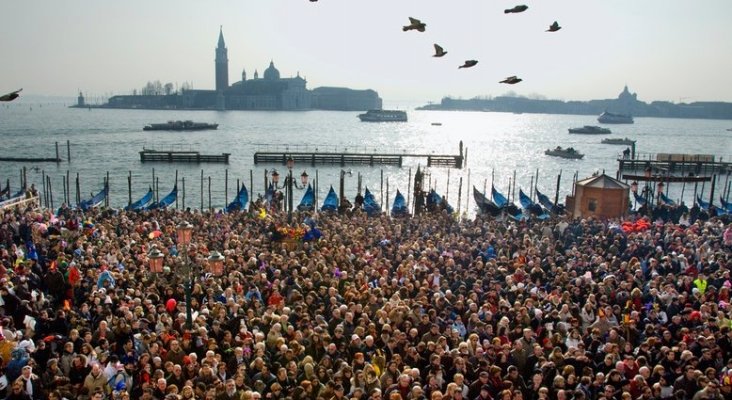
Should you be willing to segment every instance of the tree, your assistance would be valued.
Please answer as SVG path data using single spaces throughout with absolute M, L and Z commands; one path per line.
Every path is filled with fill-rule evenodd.
M 165 95 L 171 95 L 173 92 L 174 85 L 170 82 L 169 82 L 164 85 L 164 91 Z

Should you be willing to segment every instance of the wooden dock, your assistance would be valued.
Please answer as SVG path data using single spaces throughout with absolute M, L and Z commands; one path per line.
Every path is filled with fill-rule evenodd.
M 13 162 L 53 162 L 58 163 L 62 161 L 60 158 L 46 157 L 39 158 L 35 157 L 0 157 L 0 161 Z
M 201 154 L 196 151 L 163 151 L 159 150 L 143 149 L 144 150 L 139 152 L 141 162 L 165 162 L 172 163 L 176 162 L 185 163 L 223 163 L 228 164 L 230 153 L 223 153 L 219 155 L 209 155 Z
M 714 156 L 697 154 L 673 154 L 659 153 L 657 154 L 647 154 L 643 156 L 635 158 L 618 158 L 618 172 L 622 173 L 626 171 L 645 171 L 650 168 L 651 175 L 657 175 L 661 174 L 679 176 L 710 176 L 716 174 L 726 174 L 732 171 L 732 162 L 724 162 L 720 159 L 716 161 Z
M 308 164 L 312 166 L 321 165 L 335 165 L 339 166 L 352 165 L 366 165 L 370 166 L 383 165 L 389 165 L 401 167 L 405 158 L 419 158 L 426 159 L 426 166 L 454 168 L 463 168 L 466 162 L 467 148 L 463 155 L 463 147 L 461 141 L 459 154 L 455 155 L 381 153 L 368 153 L 328 151 L 320 151 L 316 148 L 312 151 L 288 151 L 290 149 L 258 151 L 254 153 L 254 164 L 279 164 L 286 165 L 287 160 L 291 158 L 297 163 Z

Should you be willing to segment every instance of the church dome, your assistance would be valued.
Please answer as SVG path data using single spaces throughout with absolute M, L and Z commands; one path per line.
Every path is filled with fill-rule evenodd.
M 274 67 L 273 61 L 271 61 L 269 66 L 264 72 L 263 78 L 266 80 L 279 80 L 280 78 L 280 74 L 278 70 Z

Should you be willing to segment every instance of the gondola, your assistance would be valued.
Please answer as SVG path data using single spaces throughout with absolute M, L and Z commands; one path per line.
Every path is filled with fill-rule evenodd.
M 729 213 L 732 213 L 732 203 L 731 203 L 727 201 L 722 197 L 720 195 L 720 203 L 725 210 Z
M 565 209 L 563 205 L 556 204 L 552 203 L 548 197 L 540 192 L 536 188 L 535 190 L 538 201 L 541 205 L 552 213 L 561 215 L 565 213 Z
M 335 192 L 331 185 L 329 192 L 328 192 L 321 208 L 321 211 L 328 212 L 338 212 L 338 197 Z
M 538 219 L 542 220 L 546 219 L 550 217 L 549 213 L 544 210 L 541 205 L 534 203 L 520 188 L 519 193 L 519 201 L 523 209 L 528 211 L 531 214 L 535 215 Z
M 381 214 L 381 205 L 376 202 L 374 195 L 373 195 L 366 186 L 365 190 L 363 208 L 367 215 L 371 217 L 377 216 Z
M 433 188 L 428 194 L 427 199 L 427 209 L 430 210 L 439 209 L 444 198 L 438 194 Z M 445 206 L 448 213 L 451 214 L 454 212 L 454 209 L 448 202 Z
M 515 204 L 509 203 L 507 198 L 499 192 L 498 192 L 493 185 L 491 190 L 493 201 L 500 209 L 504 211 L 512 218 L 516 220 L 520 220 L 524 218 L 524 217 L 520 210 Z
M 494 216 L 498 216 L 501 212 L 501 208 L 497 206 L 494 202 L 490 200 L 474 186 L 473 189 L 473 195 L 478 208 L 481 214 L 485 214 Z
M 404 197 L 397 188 L 397 192 L 392 206 L 391 213 L 391 217 L 404 217 L 409 216 L 409 210 Z
M 246 205 L 249 200 L 249 195 L 246 187 L 243 183 L 234 200 L 226 206 L 225 212 L 229 213 L 235 211 L 239 211 L 246 210 Z
M 156 209 L 165 209 L 176 201 L 178 192 L 177 183 L 170 193 L 158 202 L 154 202 L 149 205 L 147 209 L 151 210 Z
M 297 210 L 302 212 L 305 211 L 314 211 L 314 201 L 315 197 L 313 188 L 309 183 L 306 191 L 297 207 Z
M 642 196 L 635 192 L 633 192 L 634 198 L 637 203 L 642 206 L 646 204 L 647 203 L 646 199 Z
M 84 211 L 86 211 L 92 208 L 100 205 L 106 198 L 108 194 L 109 187 L 106 184 L 105 187 L 99 192 L 90 199 L 88 200 L 84 200 L 79 203 L 79 207 Z
M 4 198 L 4 196 L 8 195 L 10 192 L 9 184 L 7 184 L 5 188 L 1 190 L 0 191 L 0 200 L 3 200 Z
M 125 210 L 130 211 L 138 211 L 142 210 L 152 201 L 154 194 L 152 188 L 149 188 L 148 192 L 144 196 L 138 200 L 130 204 L 129 206 L 125 207 Z
M 675 206 L 676 204 L 673 200 L 668 197 L 663 193 L 660 193 L 659 196 L 660 201 L 665 205 L 670 206 Z

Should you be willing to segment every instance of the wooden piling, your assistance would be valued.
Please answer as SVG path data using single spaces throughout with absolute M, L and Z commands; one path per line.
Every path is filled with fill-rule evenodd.
M 67 168 L 66 178 L 67 196 L 67 205 L 71 206 L 71 197 L 70 193 L 71 189 L 70 182 L 70 172 Z
M 450 170 L 448 169 L 447 177 L 447 181 L 445 198 L 446 202 L 449 201 L 449 197 L 450 179 Z
M 461 176 L 459 180 L 458 197 L 458 206 L 457 211 L 459 216 L 461 209 L 461 205 L 462 187 L 462 178 Z
M 70 144 L 70 140 L 67 140 L 67 163 L 70 163 L 71 161 L 71 155 Z
M 710 191 L 709 204 L 710 206 L 714 204 L 714 196 L 716 184 L 717 174 L 714 174 L 711 181 L 711 187 Z
M 132 178 L 131 169 L 128 174 L 128 208 L 132 203 Z
M 556 188 L 554 202 L 555 205 L 559 203 L 558 202 L 560 186 L 562 172 L 561 168 L 560 171 L 557 177 Z
M 200 178 L 200 210 L 203 211 L 204 207 L 204 172 L 202 168 Z
M 227 204 L 228 200 L 228 168 L 226 168 L 225 171 L 225 177 L 224 184 L 225 188 L 224 203 Z M 237 185 L 238 186 L 238 182 Z M 237 188 L 238 191 L 238 187 Z
M 154 201 L 157 203 L 159 200 L 159 195 L 158 190 L 156 186 L 155 172 L 155 168 L 152 168 L 152 184 L 154 192 Z
M 178 171 L 176 168 L 175 173 L 175 180 L 174 187 L 177 187 L 178 181 Z M 178 197 L 177 195 L 175 200 L 176 206 L 175 204 L 177 210 L 178 208 Z
M 385 208 L 388 209 L 389 199 L 389 180 L 387 176 L 386 183 L 386 199 Z
M 55 143 L 55 150 L 57 163 L 59 163 L 61 161 L 59 153 L 59 144 L 57 140 Z
M 469 193 L 466 193 L 466 212 L 469 212 L 470 208 L 469 208 L 471 193 L 470 188 L 471 190 L 470 182 L 471 172 L 469 168 L 468 169 L 467 180 L 466 189 Z
M 110 199 L 111 193 L 110 186 L 110 182 L 109 171 L 106 172 L 105 186 L 104 186 L 107 190 L 107 195 L 105 198 L 105 208 L 109 208 Z
M 211 196 L 212 198 L 211 191 L 211 176 L 208 176 L 208 209 L 210 210 L 212 209 L 212 205 Z
M 55 208 L 54 204 L 52 188 L 52 184 L 51 181 L 50 176 L 47 176 L 48 184 L 48 189 L 50 201 L 50 205 L 51 209 L 54 209 Z
M 45 204 L 46 208 L 48 205 L 46 189 L 46 185 L 45 172 L 46 171 L 42 170 L 42 190 L 40 198 L 41 207 Z
M 407 200 L 407 205 L 411 205 L 411 192 L 412 174 L 411 167 L 409 168 L 408 177 L 408 181 Z M 387 208 L 386 207 L 387 213 L 389 213 L 389 209 Z
M 67 189 L 66 181 L 64 177 L 62 175 L 62 182 L 64 197 L 64 203 L 68 205 Z
M 384 178 L 383 169 L 381 169 L 380 172 L 380 193 L 381 191 L 380 199 L 380 203 L 383 204 L 384 204 Z
M 186 190 L 185 181 L 185 177 L 182 177 L 182 207 L 185 211 L 186 207 L 185 203 L 186 197 Z
M 80 204 L 81 200 L 80 187 L 80 179 L 78 171 L 76 175 L 76 180 L 75 184 L 76 188 L 76 204 Z

